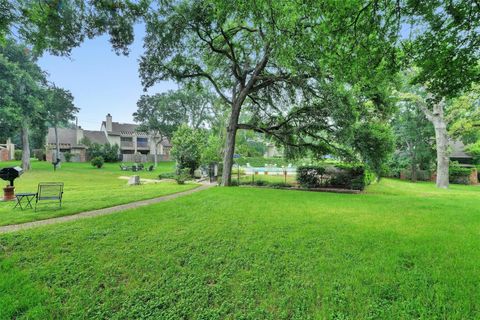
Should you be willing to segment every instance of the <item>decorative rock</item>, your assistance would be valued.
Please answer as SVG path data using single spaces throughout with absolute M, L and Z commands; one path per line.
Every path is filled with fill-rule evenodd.
M 131 176 L 128 182 L 128 185 L 140 185 L 140 177 L 137 175 L 133 175 L 135 176 Z

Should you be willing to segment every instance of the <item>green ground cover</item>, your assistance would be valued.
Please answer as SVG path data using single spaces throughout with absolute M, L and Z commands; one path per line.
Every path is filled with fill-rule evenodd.
M 450 190 L 439 190 L 431 183 L 412 183 L 385 179 L 369 187 L 366 193 L 351 195 L 250 188 L 214 188 L 171 201 L 116 214 L 0 236 L 0 319 L 35 319 L 61 318 L 110 319 L 480 319 L 480 211 L 479 207 L 480 187 L 453 185 Z
M 120 176 L 129 176 L 135 174 L 131 172 L 120 171 L 119 164 L 106 163 L 102 169 L 93 168 L 89 163 L 63 163 L 61 168 L 54 173 L 52 163 L 34 161 L 32 165 L 32 170 L 25 173 L 15 181 L 16 192 L 36 192 L 38 182 L 65 182 L 63 209 L 57 209 L 56 204 L 46 205 L 41 205 L 37 211 L 17 209 L 13 210 L 14 202 L 0 202 L 0 225 L 4 225 L 44 219 L 52 217 L 62 216 L 89 210 L 97 209 L 144 199 L 152 198 L 193 188 L 195 184 L 179 185 L 171 181 L 164 181 L 154 184 L 146 184 L 138 186 L 127 186 L 127 180 L 119 179 Z M 136 172 L 140 177 L 152 179 L 157 177 L 160 172 L 171 172 L 174 166 L 174 162 L 162 162 L 154 172 Z M 4 167 L 19 164 L 19 162 L 2 162 L 0 167 Z M 1 180 L 2 185 L 8 183 Z

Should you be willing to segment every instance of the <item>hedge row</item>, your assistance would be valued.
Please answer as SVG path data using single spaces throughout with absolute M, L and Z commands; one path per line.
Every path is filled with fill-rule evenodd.
M 375 180 L 375 175 L 371 172 L 365 169 L 365 167 L 361 165 L 337 164 L 334 166 L 301 166 L 297 168 L 297 180 L 302 188 L 319 188 L 324 187 L 348 189 L 359 190 L 364 190 L 364 188 Z
M 450 165 L 449 170 L 449 180 L 451 183 L 458 184 L 470 184 L 470 176 L 472 172 L 473 168 L 469 167 L 462 167 L 455 163 L 454 163 Z

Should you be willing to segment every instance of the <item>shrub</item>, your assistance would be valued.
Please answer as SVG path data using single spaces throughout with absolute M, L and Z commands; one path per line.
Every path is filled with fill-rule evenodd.
M 22 150 L 15 150 L 14 155 L 14 159 L 17 160 L 17 161 L 22 159 L 22 154 L 23 154 Z
M 70 162 L 73 156 L 70 152 L 64 152 L 64 154 L 63 154 L 66 161 L 66 162 Z
M 177 174 L 174 177 L 177 183 L 183 185 L 187 181 L 190 179 L 191 179 L 190 170 L 189 168 L 185 168 L 183 169 L 179 169 Z
M 111 145 L 107 143 L 103 145 L 96 143 L 92 143 L 86 139 L 81 141 L 88 147 L 87 152 L 88 157 L 91 159 L 98 157 L 102 157 L 105 162 L 117 162 L 119 159 L 118 155 L 119 153 L 119 147 L 117 144 Z
M 288 188 L 293 187 L 290 184 L 282 182 L 273 182 L 269 183 L 269 186 L 273 188 Z
M 450 164 L 449 171 L 449 180 L 451 183 L 458 184 L 470 184 L 470 176 L 473 168 L 469 167 L 463 167 L 458 164 L 458 162 L 454 162 Z
M 363 165 L 349 164 L 338 164 L 335 166 L 341 170 L 337 177 L 329 182 L 331 187 L 350 189 L 359 190 L 364 190 L 367 185 L 371 184 L 377 176 L 373 172 L 366 170 Z
M 343 164 L 339 163 L 333 166 L 326 168 L 322 166 L 302 166 L 297 168 L 297 180 L 302 188 L 318 188 L 324 186 L 347 189 L 362 190 L 368 185 L 376 179 L 376 175 L 372 172 L 365 169 L 364 165 L 348 164 Z
M 296 176 L 298 182 L 302 188 L 317 188 L 322 186 L 322 178 L 326 171 L 326 168 L 322 166 L 301 166 L 297 168 L 297 178 Z
M 169 172 L 167 173 L 163 173 L 159 174 L 159 178 L 160 180 L 163 179 L 174 179 L 176 175 L 174 172 Z
M 92 166 L 99 168 L 103 168 L 102 167 L 104 163 L 104 161 L 103 157 L 99 156 L 98 157 L 94 157 L 91 161 Z
M 35 158 L 39 161 L 44 161 L 45 157 L 45 153 L 43 149 L 36 149 L 33 151 L 34 157 Z
M 201 160 L 201 153 L 206 144 L 207 138 L 205 131 L 198 129 L 194 129 L 190 128 L 186 125 L 182 125 L 175 131 L 171 142 L 173 146 L 171 150 L 171 155 L 176 161 L 179 169 L 189 168 L 190 175 L 193 175 L 195 170 L 199 167 Z

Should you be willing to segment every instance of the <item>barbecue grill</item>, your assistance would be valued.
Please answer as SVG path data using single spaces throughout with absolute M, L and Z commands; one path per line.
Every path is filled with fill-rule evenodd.
M 10 186 L 13 187 L 14 185 L 14 180 L 23 174 L 23 169 L 17 166 L 15 167 L 9 167 L 0 169 L 0 178 L 2 179 L 10 182 Z

